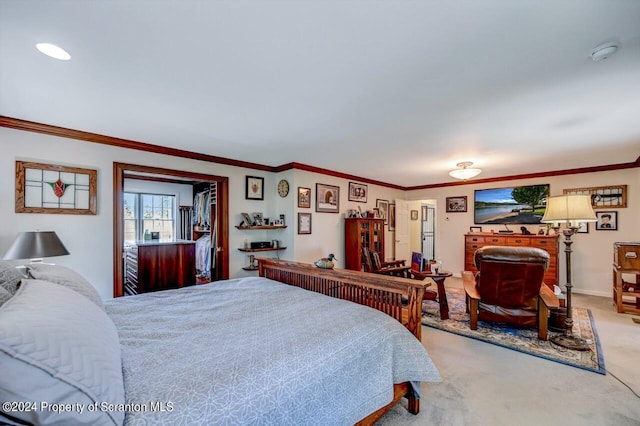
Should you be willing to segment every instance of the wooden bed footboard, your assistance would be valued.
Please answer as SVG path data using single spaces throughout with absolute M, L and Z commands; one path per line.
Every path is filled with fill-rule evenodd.
M 342 269 L 321 269 L 309 264 L 275 259 L 259 258 L 259 276 L 271 279 L 308 290 L 375 308 L 391 316 L 403 324 L 417 339 L 421 341 L 421 328 L 422 302 L 426 283 L 409 279 Z M 407 302 L 403 303 L 403 296 Z

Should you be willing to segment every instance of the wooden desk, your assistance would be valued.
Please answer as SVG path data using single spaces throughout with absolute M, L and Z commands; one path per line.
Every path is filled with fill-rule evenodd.
M 430 272 L 419 272 L 411 270 L 411 273 L 417 278 L 430 278 L 437 284 L 437 292 L 425 289 L 423 300 L 437 300 L 439 304 L 440 316 L 441 320 L 449 319 L 449 311 L 447 298 L 444 283 L 447 278 L 452 276 L 451 272 L 432 273 Z

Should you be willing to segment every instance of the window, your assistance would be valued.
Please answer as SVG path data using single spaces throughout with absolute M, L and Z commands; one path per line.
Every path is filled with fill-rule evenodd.
M 171 195 L 138 193 L 124 192 L 124 240 L 128 243 L 133 243 L 138 240 L 143 240 L 146 231 L 153 232 L 159 232 L 159 236 L 161 240 L 170 240 L 175 238 L 175 196 Z

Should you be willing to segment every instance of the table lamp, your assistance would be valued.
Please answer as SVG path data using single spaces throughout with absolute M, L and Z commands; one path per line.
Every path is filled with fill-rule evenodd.
M 564 222 L 565 227 L 562 231 L 565 238 L 564 242 L 565 246 L 566 264 L 566 312 L 565 329 L 564 334 L 555 337 L 551 339 L 552 342 L 565 348 L 584 351 L 590 349 L 585 340 L 573 335 L 573 324 L 571 298 L 572 283 L 571 278 L 571 246 L 573 242 L 570 237 L 577 232 L 579 227 L 579 222 L 594 222 L 597 220 L 591 204 L 591 197 L 588 195 L 564 195 L 548 197 L 544 216 L 540 221 L 544 223 L 552 223 L 552 227 L 557 234 L 561 226 Z
M 35 231 L 33 232 L 23 232 L 18 235 L 13 243 L 4 256 L 4 260 L 31 259 L 31 262 L 35 262 L 42 261 L 42 258 L 66 255 L 70 254 L 57 235 L 54 231 Z

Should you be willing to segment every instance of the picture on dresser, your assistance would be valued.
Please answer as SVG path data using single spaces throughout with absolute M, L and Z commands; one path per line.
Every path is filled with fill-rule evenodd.
M 540 224 L 546 208 L 546 200 L 549 193 L 549 184 L 535 185 L 479 190 L 474 190 L 474 224 Z

